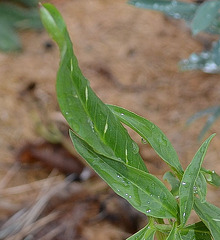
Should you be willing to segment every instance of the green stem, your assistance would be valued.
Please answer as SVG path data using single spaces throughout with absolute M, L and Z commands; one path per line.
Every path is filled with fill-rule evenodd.
M 157 239 L 158 240 L 164 240 L 166 238 L 166 234 L 163 233 L 159 231 L 157 231 L 155 235 L 156 235 Z M 154 222 L 158 223 L 153 225 L 155 226 L 153 227 L 157 228 L 158 225 L 163 225 L 161 226 L 165 225 L 164 222 L 164 220 L 159 218 L 154 218 Z

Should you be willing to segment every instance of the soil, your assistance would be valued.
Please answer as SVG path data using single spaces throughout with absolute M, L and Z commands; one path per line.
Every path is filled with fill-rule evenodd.
M 106 0 L 51 0 L 61 12 L 66 22 L 81 69 L 96 93 L 106 103 L 119 105 L 147 118 L 160 127 L 167 136 L 175 148 L 184 167 L 190 162 L 201 143 L 197 139 L 206 119 L 201 119 L 190 126 L 186 128 L 186 120 L 195 113 L 208 107 L 218 105 L 220 101 L 220 92 L 219 75 L 206 74 L 199 71 L 189 72 L 181 72 L 178 68 L 178 62 L 182 59 L 186 58 L 193 52 L 201 51 L 204 46 L 197 38 L 193 38 L 184 23 L 164 17 L 162 14 L 132 7 L 121 0 L 114 1 Z M 55 82 L 59 61 L 59 55 L 58 48 L 45 31 L 37 32 L 27 31 L 20 34 L 23 44 L 23 51 L 19 53 L 0 53 L 0 110 L 0 148 L 1 158 L 0 179 L 4 177 L 16 160 L 17 153 L 28 142 L 36 142 L 42 138 L 36 131 L 36 124 L 40 121 L 49 123 L 60 116 L 55 91 Z M 140 137 L 129 131 L 140 147 L 140 151 L 151 173 L 161 178 L 168 168 L 147 145 L 142 144 Z M 204 162 L 204 166 L 220 174 L 219 154 L 220 134 L 220 126 L 217 121 L 207 133 L 206 137 L 215 131 L 217 134 L 210 146 Z M 20 185 L 48 177 L 48 171 L 42 169 L 38 170 L 23 165 L 9 182 L 7 187 Z M 119 231 L 113 236 L 108 235 L 109 224 L 95 225 L 92 229 L 87 225 L 87 235 L 83 239 L 123 239 L 114 236 L 120 236 Z M 219 206 L 220 190 L 210 186 L 208 198 L 211 202 Z

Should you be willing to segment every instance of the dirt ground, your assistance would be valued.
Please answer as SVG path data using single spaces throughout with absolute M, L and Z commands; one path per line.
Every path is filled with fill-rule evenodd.
M 164 131 L 174 146 L 184 167 L 191 161 L 200 144 L 197 140 L 198 135 L 206 119 L 200 120 L 186 128 L 186 122 L 189 117 L 200 110 L 219 104 L 220 100 L 220 92 L 219 75 L 212 75 L 199 72 L 181 72 L 178 68 L 177 64 L 181 59 L 186 58 L 193 52 L 202 50 L 203 46 L 199 40 L 192 37 L 189 31 L 183 23 L 169 19 L 158 13 L 134 8 L 126 4 L 125 0 L 51 0 L 61 12 L 67 24 L 79 64 L 85 76 L 90 80 L 92 88 L 104 102 L 121 106 L 142 115 L 156 124 Z M 2 180 L 14 163 L 18 152 L 27 142 L 37 142 L 42 138 L 36 131 L 36 122 L 40 119 L 45 122 L 52 122 L 60 113 L 56 99 L 55 88 L 56 73 L 59 61 L 59 55 L 57 47 L 50 39 L 46 31 L 36 32 L 27 31 L 20 34 L 23 42 L 23 52 L 10 54 L 0 53 L 0 111 L 0 176 Z M 44 179 L 49 175 L 47 170 L 21 166 L 7 183 L 7 187 L 12 187 Z M 204 166 L 220 174 L 219 150 L 220 138 L 220 125 L 217 121 L 208 132 L 206 137 L 213 132 L 217 133 L 209 148 L 205 161 Z M 140 146 L 140 150 L 147 165 L 151 172 L 161 178 L 167 168 L 151 149 L 146 145 L 142 144 L 140 138 L 131 131 L 131 134 Z M 125 239 L 126 234 L 122 234 L 120 228 L 116 228 L 113 237 L 109 232 L 109 223 L 102 225 L 98 224 L 87 225 L 86 234 L 81 238 L 73 238 L 86 240 L 99 239 Z M 219 206 L 220 191 L 212 187 L 209 191 L 208 199 L 213 203 Z M 28 202 L 28 194 L 22 196 L 23 202 Z M 10 201 L 14 201 L 13 196 Z

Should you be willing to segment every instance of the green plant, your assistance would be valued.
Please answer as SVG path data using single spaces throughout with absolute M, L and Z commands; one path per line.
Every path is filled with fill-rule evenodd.
M 220 0 L 202 1 L 196 1 L 200 3 L 193 3 L 174 0 L 130 0 L 128 3 L 137 7 L 158 11 L 163 13 L 166 15 L 175 19 L 181 19 L 185 20 L 187 24 L 191 29 L 194 36 L 203 31 L 210 34 L 220 34 Z M 187 59 L 181 61 L 179 65 L 182 70 L 194 70 L 198 69 L 203 71 L 207 73 L 220 73 L 220 40 L 213 43 L 212 49 L 198 53 L 194 53 Z
M 22 48 L 20 40 L 16 31 L 18 29 L 27 29 L 31 28 L 36 29 L 41 29 L 42 26 L 37 8 L 38 0 L 12 0 L 8 1 L 4 1 L 0 2 L 0 50 L 5 51 L 14 51 L 19 50 Z
M 146 119 L 120 107 L 105 104 L 98 98 L 90 87 L 87 79 L 83 76 L 73 51 L 72 44 L 64 22 L 61 15 L 53 5 L 45 4 L 40 9 L 42 21 L 46 29 L 59 46 L 61 59 L 57 77 L 56 87 L 58 100 L 62 113 L 71 127 L 70 136 L 77 151 L 110 187 L 119 195 L 127 200 L 134 208 L 148 216 L 149 220 L 147 226 L 127 239 L 132 240 L 151 240 L 156 236 L 158 240 L 166 240 L 178 239 L 189 240 L 198 239 L 202 240 L 211 239 L 220 239 L 220 209 L 206 201 L 206 193 L 207 183 L 219 186 L 220 177 L 215 172 L 207 170 L 201 167 L 204 158 L 209 144 L 214 134 L 209 137 L 201 146 L 195 155 L 192 161 L 184 171 L 179 161 L 175 150 L 163 132 L 155 125 Z M 150 144 L 155 151 L 170 167 L 171 171 L 166 173 L 163 178 L 171 184 L 171 191 L 155 176 L 150 174 L 140 155 L 138 146 L 130 137 L 127 131 L 121 123 L 126 125 L 134 130 L 146 141 Z M 202 221 L 187 226 L 187 221 L 193 208 Z
M 218 36 L 220 35 L 220 1 L 218 0 L 202 1 L 198 0 L 193 3 L 174 0 L 129 0 L 128 3 L 137 7 L 161 12 L 170 17 L 177 19 L 183 19 L 190 28 L 193 34 L 196 35 L 202 31 L 203 31 L 209 34 L 214 34 Z M 220 73 L 220 39 L 217 41 L 212 43 L 211 49 L 205 50 L 200 53 L 193 53 L 188 57 L 190 58 L 180 61 L 179 65 L 180 69 L 184 71 L 189 70 L 200 70 L 207 73 Z M 209 116 L 204 126 L 199 135 L 198 139 L 201 140 L 205 134 L 214 122 L 219 118 L 220 112 L 220 106 L 215 106 L 198 112 L 194 115 L 188 120 L 188 124 L 199 118 L 204 116 L 209 115 Z
M 198 137 L 199 141 L 200 139 L 201 141 L 205 134 L 216 120 L 220 117 L 220 106 L 213 106 L 215 107 L 210 107 L 206 109 L 196 113 L 191 117 L 188 119 L 187 124 L 188 125 L 192 123 L 198 119 L 203 117 L 207 116 L 207 120 L 205 124 Z

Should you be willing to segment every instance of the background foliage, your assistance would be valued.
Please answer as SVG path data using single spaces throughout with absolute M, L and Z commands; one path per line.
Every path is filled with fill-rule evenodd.
M 220 73 L 220 37 L 219 39 L 220 31 L 220 0 L 202 1 L 198 1 L 194 3 L 172 0 L 130 0 L 129 3 L 137 7 L 152 10 L 158 11 L 163 13 L 169 17 L 176 19 L 185 20 L 186 24 L 191 30 L 191 31 L 194 36 L 199 34 L 202 32 L 216 36 L 219 40 L 213 42 L 211 49 L 206 49 L 200 53 L 192 53 L 188 59 L 182 60 L 179 64 L 180 69 L 184 71 L 189 70 L 200 70 L 206 73 L 212 73 L 210 74 Z M 189 119 L 188 124 L 201 117 L 207 115 L 209 116 L 205 125 L 201 131 L 199 137 L 200 141 L 204 136 L 207 131 L 210 127 L 220 115 L 220 106 L 215 106 L 197 113 Z
M 18 29 L 22 30 L 27 29 L 41 29 L 42 27 L 37 7 L 38 7 L 38 0 L 11 0 L 9 1 L 1 1 L 0 4 L 0 50 L 5 51 L 12 51 L 21 50 L 22 46 L 17 31 Z

